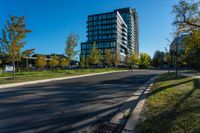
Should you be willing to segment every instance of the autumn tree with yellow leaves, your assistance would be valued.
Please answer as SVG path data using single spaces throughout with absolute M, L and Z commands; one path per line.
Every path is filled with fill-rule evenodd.
M 27 29 L 26 26 L 25 19 L 24 17 L 10 16 L 10 20 L 8 20 L 6 24 L 5 24 L 3 29 L 2 30 L 2 37 L 0 39 L 1 48 L 2 48 L 4 52 L 8 55 L 9 59 L 13 66 L 13 79 L 15 76 L 15 63 L 20 60 L 20 56 L 22 48 L 23 48 L 26 43 L 24 40 L 26 38 L 26 34 L 31 32 L 31 30 Z
M 58 66 L 59 62 L 59 60 L 58 56 L 54 55 L 50 57 L 51 59 L 49 62 L 50 67 L 56 68 L 54 67 Z
M 110 49 L 106 49 L 105 52 L 105 60 L 106 64 L 110 67 L 112 64 L 112 59 L 113 57 L 111 52 Z
M 39 70 L 40 70 L 44 68 L 46 66 L 47 62 L 45 58 L 47 58 L 43 55 L 39 55 L 37 56 L 36 65 Z
M 65 57 L 62 57 L 59 61 L 59 66 L 63 68 L 63 69 L 70 64 L 69 61 L 69 59 Z

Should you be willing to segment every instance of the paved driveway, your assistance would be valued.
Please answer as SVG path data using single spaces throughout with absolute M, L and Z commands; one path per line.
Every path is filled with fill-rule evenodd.
M 126 72 L 121 72 L 80 78 L 64 80 L 25 86 L 3 89 L 0 90 L 0 133 L 22 132 L 26 132 L 30 133 L 35 132 L 73 132 L 82 129 L 89 126 L 95 122 L 97 118 L 108 120 L 114 115 L 119 108 L 132 94 L 135 91 L 143 84 L 152 77 L 162 72 L 163 71 L 155 71 L 146 70 L 142 71 Z

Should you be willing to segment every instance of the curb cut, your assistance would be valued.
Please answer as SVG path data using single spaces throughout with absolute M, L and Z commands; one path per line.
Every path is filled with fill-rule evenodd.
M 142 92 L 140 97 L 138 98 L 138 102 L 134 109 L 132 111 L 128 120 L 122 132 L 123 133 L 136 133 L 135 128 L 139 121 L 140 115 L 144 107 L 144 102 L 145 104 L 146 97 L 148 94 L 149 92 L 150 94 L 150 89 L 154 83 L 154 82 L 157 77 L 158 76 L 156 76 L 152 78 L 145 83 L 142 87 L 145 87 L 144 91 Z
M 40 83 L 44 83 L 52 81 L 58 81 L 62 80 L 71 79 L 85 77 L 99 75 L 112 73 L 121 72 L 125 72 L 128 70 L 119 70 L 121 71 L 116 71 L 102 72 L 98 73 L 86 74 L 75 76 L 62 77 L 58 78 L 45 79 L 41 80 L 30 81 L 22 82 L 7 84 L 0 85 L 0 89 L 3 89 L 8 88 L 21 86 L 28 85 L 36 84 Z

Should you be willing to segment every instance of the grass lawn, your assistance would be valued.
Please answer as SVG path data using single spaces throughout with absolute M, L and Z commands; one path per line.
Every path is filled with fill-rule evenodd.
M 151 92 L 148 97 L 145 104 L 145 109 L 142 114 L 142 118 L 141 122 L 137 125 L 137 129 L 139 133 L 200 133 L 200 89 L 194 88 L 194 79 L 187 77 L 180 77 L 176 79 L 174 74 L 163 74 L 158 78 L 156 82 L 152 88 Z
M 125 70 L 123 69 L 118 69 L 112 68 L 114 69 L 108 68 L 110 69 L 94 69 L 72 70 L 59 70 L 47 71 L 43 71 L 27 72 L 20 72 L 16 73 L 16 77 L 15 79 L 9 78 L 6 77 L 12 77 L 12 75 L 11 73 L 7 73 L 2 75 L 1 73 L 0 75 L 0 84 L 4 84 L 20 82 L 29 81 L 37 80 L 42 79 L 46 79 L 60 77 L 72 76 L 86 74 L 94 73 L 107 72 L 112 71 L 116 71 Z

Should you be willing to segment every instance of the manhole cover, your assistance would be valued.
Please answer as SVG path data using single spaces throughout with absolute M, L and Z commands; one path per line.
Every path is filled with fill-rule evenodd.
M 121 125 L 114 124 L 106 122 L 99 122 L 101 123 L 96 123 L 96 124 L 92 126 L 89 132 L 90 133 L 121 133 L 123 129 L 123 126 Z

